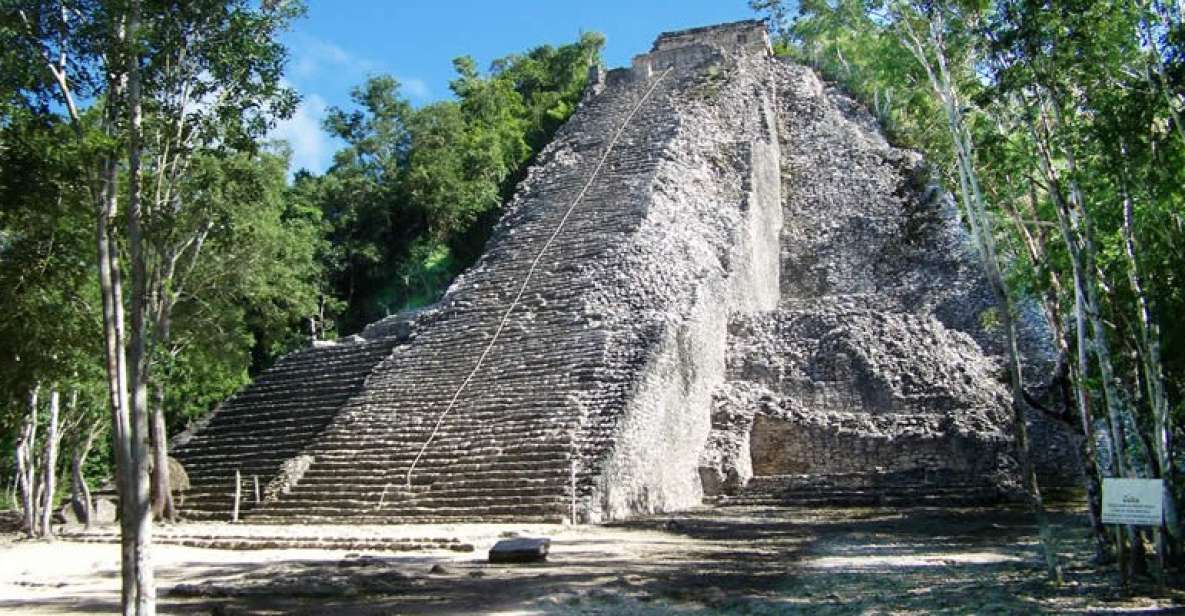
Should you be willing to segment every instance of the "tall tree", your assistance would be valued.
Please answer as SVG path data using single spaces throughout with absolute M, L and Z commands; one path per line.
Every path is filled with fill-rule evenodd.
M 98 210 L 97 243 L 115 449 L 123 541 L 123 601 L 125 613 L 153 614 L 155 598 L 150 556 L 151 519 L 148 496 L 149 391 L 158 343 L 160 306 L 170 307 L 170 251 L 176 236 L 167 231 L 180 213 L 190 208 L 169 191 L 185 176 L 189 160 L 200 150 L 230 151 L 252 147 L 273 119 L 291 111 L 294 97 L 280 82 L 285 53 L 274 37 L 301 9 L 290 2 L 268 2 L 257 8 L 245 0 L 211 0 L 181 3 L 134 0 L 105 3 L 28 1 L 6 12 L 6 21 L 20 20 L 24 36 L 15 41 L 27 64 L 41 65 L 46 78 L 24 85 L 36 99 L 52 98 L 65 110 L 80 144 L 88 138 L 79 101 L 92 100 L 102 105 L 101 132 L 107 139 L 92 163 L 82 165 Z M 115 227 L 121 172 L 126 179 L 126 238 L 132 272 L 132 294 L 126 299 L 131 323 L 125 322 L 123 289 L 116 242 L 120 235 Z M 151 192 L 145 179 L 155 181 Z

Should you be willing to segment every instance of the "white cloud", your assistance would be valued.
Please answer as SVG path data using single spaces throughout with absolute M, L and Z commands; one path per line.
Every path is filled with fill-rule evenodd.
M 417 78 L 407 78 L 399 77 L 398 80 L 401 85 L 402 92 L 411 98 L 421 101 L 427 101 L 431 96 L 430 88 L 424 80 Z
M 291 170 L 307 169 L 316 173 L 322 173 L 329 165 L 332 156 L 330 139 L 322 129 L 321 124 L 327 109 L 326 101 L 317 94 L 306 95 L 292 117 L 279 123 L 272 132 L 272 138 L 286 140 L 292 149 L 292 159 L 289 166 Z
M 323 173 L 331 164 L 333 152 L 341 144 L 322 130 L 321 125 L 329 106 L 328 99 L 349 109 L 353 106 L 345 100 L 345 93 L 352 87 L 362 84 L 368 76 L 388 72 L 382 64 L 356 55 L 332 42 L 303 34 L 297 34 L 289 42 L 292 61 L 284 84 L 302 93 L 303 99 L 292 117 L 279 123 L 269 137 L 287 141 L 292 151 L 291 170 L 307 169 L 315 173 Z M 432 96 L 431 89 L 425 80 L 414 77 L 397 77 L 401 87 L 401 93 L 416 103 L 429 103 Z M 337 92 L 337 96 L 326 96 L 330 92 Z
M 354 55 L 334 43 L 306 35 L 299 35 L 291 46 L 294 61 L 290 74 L 298 80 L 313 79 L 327 69 L 334 72 L 363 73 L 374 70 L 377 65 L 374 61 Z

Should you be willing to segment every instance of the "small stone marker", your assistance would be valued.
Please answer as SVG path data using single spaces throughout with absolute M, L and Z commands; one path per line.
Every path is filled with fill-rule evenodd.
M 1163 501 L 1164 489 L 1163 480 L 1156 479 L 1103 478 L 1102 523 L 1107 524 L 1122 524 L 1159 526 L 1163 519 Z
M 550 538 L 522 538 L 499 540 L 489 551 L 489 561 L 493 563 L 528 563 L 545 561 L 549 552 Z

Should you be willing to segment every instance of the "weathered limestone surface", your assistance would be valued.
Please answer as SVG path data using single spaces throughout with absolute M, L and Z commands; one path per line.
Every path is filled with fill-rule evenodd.
M 581 106 L 520 185 L 479 262 L 455 281 L 438 305 L 375 323 L 349 341 L 292 355 L 226 404 L 176 450 L 194 481 L 186 514 L 227 517 L 235 469 L 269 487 L 261 504 L 244 498 L 244 518 L 255 522 L 531 520 L 601 520 L 697 505 L 707 495 L 739 491 L 755 473 L 766 494 L 803 484 L 798 475 L 815 474 L 827 485 L 863 485 L 918 475 L 957 486 L 996 487 L 1011 479 L 1006 399 L 995 357 L 998 341 L 982 325 L 987 292 L 942 193 L 925 191 L 924 169 L 916 156 L 888 147 L 867 115 L 825 88 L 809 71 L 772 60 L 762 23 L 745 22 L 664 35 L 628 69 L 596 71 Z M 505 314 L 532 270 L 520 303 Z
M 730 321 L 729 382 L 717 392 L 713 416 L 714 430 L 700 468 L 705 484 L 713 494 L 747 491 L 731 502 L 765 501 L 754 493 L 781 494 L 777 499 L 801 502 L 827 490 L 843 490 L 856 503 L 877 489 L 938 493 L 955 487 L 975 501 L 1016 490 L 1016 465 L 1012 448 L 1010 397 L 1001 360 L 1005 348 L 999 332 L 989 327 L 996 309 L 977 257 L 959 224 L 952 200 L 930 183 L 929 173 L 918 155 L 889 146 L 868 113 L 802 67 L 783 64 L 777 70 L 785 210 L 782 244 L 781 303 L 776 311 Z M 1065 429 L 1033 413 L 1030 425 L 1045 480 L 1072 482 L 1076 444 Z M 1043 323 L 1028 311 L 1022 323 L 1026 375 L 1037 392 L 1048 386 L 1055 366 Z M 779 477 L 751 483 L 751 477 Z

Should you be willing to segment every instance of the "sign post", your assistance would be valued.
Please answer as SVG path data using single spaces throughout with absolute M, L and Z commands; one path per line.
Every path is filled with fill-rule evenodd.
M 1164 488 L 1162 479 L 1103 478 L 1102 523 L 1107 524 L 1158 526 L 1162 525 Z
M 1159 479 L 1103 478 L 1102 513 L 1103 524 L 1154 526 L 1158 535 L 1163 521 L 1164 481 Z M 1126 585 L 1126 567 L 1124 563 L 1122 530 L 1118 532 L 1118 554 L 1121 584 Z M 1161 584 L 1165 583 L 1162 559 L 1161 572 Z M 1163 559 L 1163 547 L 1157 549 Z

